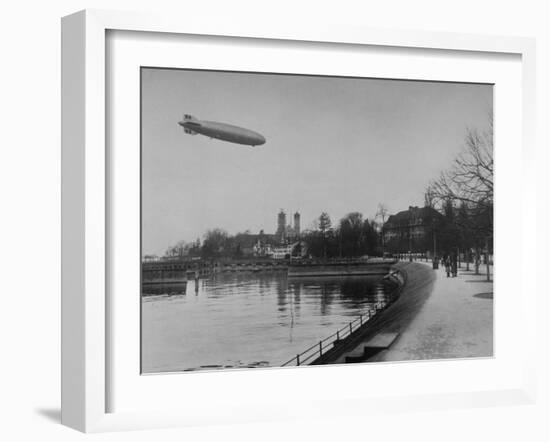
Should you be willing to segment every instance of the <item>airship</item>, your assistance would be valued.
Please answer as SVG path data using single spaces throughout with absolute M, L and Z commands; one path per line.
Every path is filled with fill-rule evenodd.
M 185 133 L 192 135 L 200 134 L 211 138 L 244 145 L 253 146 L 263 145 L 267 140 L 260 134 L 251 130 L 229 124 L 211 121 L 200 120 L 190 114 L 185 114 L 183 120 L 177 123 L 184 128 Z

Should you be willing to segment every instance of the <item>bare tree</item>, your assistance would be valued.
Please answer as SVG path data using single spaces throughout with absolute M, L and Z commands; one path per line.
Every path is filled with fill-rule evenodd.
M 424 206 L 427 207 L 431 208 L 435 208 L 435 196 L 434 198 L 433 191 L 429 188 L 428 188 L 425 193 L 424 198 Z
M 440 177 L 431 183 L 426 192 L 432 202 L 441 206 L 450 201 L 463 209 L 463 216 L 456 220 L 465 225 L 457 225 L 462 231 L 474 236 L 476 240 L 478 249 L 483 246 L 486 251 L 485 259 L 487 263 L 487 278 L 490 279 L 489 267 L 488 263 L 489 243 L 492 238 L 493 230 L 493 203 L 494 193 L 493 180 L 494 174 L 493 147 L 493 129 L 492 118 L 489 122 L 489 129 L 483 132 L 473 129 L 468 130 L 465 138 L 463 151 L 456 157 L 450 169 L 441 173 Z
M 378 204 L 377 212 L 375 216 L 375 219 L 381 219 L 381 223 L 380 234 L 382 251 L 382 255 L 384 255 L 385 248 L 384 235 L 384 226 L 388 212 L 388 210 L 387 206 L 382 203 Z
M 382 203 L 379 203 L 377 208 L 377 212 L 375 216 L 377 220 L 378 219 L 381 218 L 383 224 L 385 223 L 388 212 L 388 209 L 386 205 Z
M 331 219 L 327 212 L 323 212 L 318 219 L 318 227 L 322 237 L 323 241 L 323 256 L 325 260 L 327 257 L 327 236 L 331 230 L 332 226 Z
M 469 205 L 493 205 L 493 139 L 491 122 L 489 131 L 481 133 L 476 130 L 468 130 L 465 140 L 464 150 L 455 159 L 451 168 L 441 174 L 439 178 L 431 183 L 426 193 L 430 195 L 430 199 L 440 203 L 448 199 L 459 202 L 463 202 Z

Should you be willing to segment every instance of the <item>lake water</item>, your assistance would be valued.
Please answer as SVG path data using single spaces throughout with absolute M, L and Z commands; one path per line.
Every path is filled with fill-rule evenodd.
M 280 366 L 291 358 L 373 308 L 375 302 L 387 302 L 392 287 L 380 277 L 317 277 L 313 279 L 287 278 L 286 273 L 258 274 L 231 273 L 214 275 L 210 278 L 184 284 L 144 287 L 142 301 L 142 372 L 149 373 L 233 368 Z

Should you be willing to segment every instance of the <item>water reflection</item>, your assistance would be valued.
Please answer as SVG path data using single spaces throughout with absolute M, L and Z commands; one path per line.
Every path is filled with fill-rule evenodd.
M 204 369 L 218 369 L 240 367 L 277 366 L 314 343 L 331 334 L 359 315 L 368 312 L 376 302 L 385 302 L 393 287 L 391 282 L 378 277 L 343 277 L 287 278 L 286 274 L 233 273 L 217 275 L 196 282 L 191 280 L 186 284 L 147 285 L 143 287 L 142 310 L 142 368 L 144 372 L 178 371 Z

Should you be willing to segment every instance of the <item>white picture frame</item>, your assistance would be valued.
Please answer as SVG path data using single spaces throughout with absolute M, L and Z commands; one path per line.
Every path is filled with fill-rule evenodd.
M 85 432 L 192 425 L 225 422 L 243 422 L 302 417 L 330 416 L 335 395 L 326 399 L 311 398 L 307 409 L 297 406 L 290 408 L 277 401 L 263 412 L 257 412 L 257 405 L 248 399 L 240 399 L 232 414 L 198 406 L 194 413 L 174 409 L 170 411 L 153 407 L 149 410 L 109 412 L 108 396 L 111 388 L 109 374 L 112 355 L 108 339 L 110 322 L 108 256 L 110 203 L 107 168 L 107 122 L 106 35 L 108 31 L 139 31 L 169 34 L 213 36 L 296 42 L 329 43 L 376 46 L 380 48 L 426 49 L 475 53 L 480 57 L 488 53 L 521 56 L 521 122 L 521 157 L 523 161 L 522 214 L 522 236 L 526 237 L 526 221 L 534 216 L 535 199 L 534 176 L 527 174 L 534 154 L 535 49 L 534 40 L 525 38 L 367 29 L 325 24 L 302 25 L 258 23 L 249 20 L 218 22 L 195 16 L 190 19 L 146 14 L 92 10 L 86 10 L 63 18 L 62 23 L 62 418 L 63 424 Z M 533 279 L 521 278 L 521 326 L 525 345 L 518 357 L 522 367 L 522 376 L 499 388 L 477 389 L 467 392 L 434 391 L 421 395 L 391 395 L 360 400 L 361 396 L 342 395 L 338 400 L 340 413 L 360 414 L 382 409 L 391 411 L 408 409 L 494 405 L 505 403 L 532 403 L 535 392 L 534 341 L 536 308 L 536 292 Z M 527 256 L 533 255 L 533 245 L 525 241 L 521 247 L 521 274 L 527 274 Z M 227 379 L 227 374 L 208 373 L 204 375 Z M 230 376 L 243 378 L 245 371 Z M 355 375 L 362 368 L 354 366 Z

